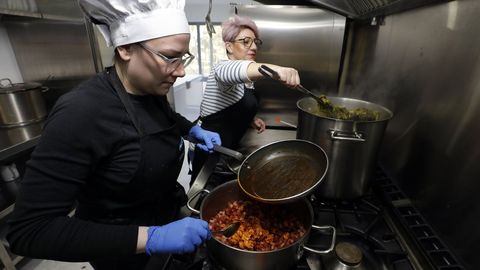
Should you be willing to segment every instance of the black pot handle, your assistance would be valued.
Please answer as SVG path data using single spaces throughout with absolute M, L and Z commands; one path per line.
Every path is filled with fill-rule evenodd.
M 222 146 L 215 144 L 213 150 L 226 155 L 236 159 L 243 162 L 244 158 L 243 154 L 239 152 Z

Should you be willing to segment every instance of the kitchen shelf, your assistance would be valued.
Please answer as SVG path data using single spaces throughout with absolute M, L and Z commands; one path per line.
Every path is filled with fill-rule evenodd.
M 23 153 L 23 152 L 34 148 L 39 141 L 44 123 L 44 121 L 34 123 L 24 126 L 18 127 L 4 128 L 0 128 L 0 162 L 8 161 L 12 159 L 19 154 Z
M 42 14 L 40 13 L 33 12 L 27 11 L 13 10 L 0 8 L 0 14 L 7 15 L 20 16 L 24 17 L 37 18 L 42 18 Z
M 58 15 L 50 14 L 35 12 L 28 11 L 14 10 L 0 8 L 0 14 L 2 15 L 13 16 L 20 18 L 29 19 L 43 19 L 56 20 L 63 21 L 80 22 L 84 22 L 84 19 L 80 17 L 74 17 Z

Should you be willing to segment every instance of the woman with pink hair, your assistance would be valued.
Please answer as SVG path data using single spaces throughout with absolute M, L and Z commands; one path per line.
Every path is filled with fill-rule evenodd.
M 236 149 L 241 139 L 249 127 L 254 127 L 259 134 L 265 130 L 265 122 L 261 119 L 256 117 L 258 101 L 254 91 L 254 81 L 264 77 L 257 69 L 262 65 L 266 65 L 278 73 L 280 81 L 287 86 L 293 88 L 301 84 L 297 69 L 264 63 L 255 62 L 258 51 L 263 42 L 259 37 L 259 32 L 255 22 L 248 18 L 235 15 L 222 23 L 222 35 L 228 60 L 221 61 L 213 67 L 208 78 L 200 110 L 200 116 L 198 124 L 204 128 L 220 133 L 222 145 L 229 148 Z M 192 183 L 205 162 L 207 155 L 196 149 L 192 165 Z

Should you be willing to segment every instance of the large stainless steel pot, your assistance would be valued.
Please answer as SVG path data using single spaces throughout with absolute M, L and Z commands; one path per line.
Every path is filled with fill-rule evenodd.
M 317 103 L 313 98 L 308 97 L 298 100 L 297 105 L 299 110 L 298 117 L 297 138 L 311 141 L 319 145 L 326 151 L 330 163 L 326 177 L 314 192 L 323 198 L 340 199 L 353 199 L 362 196 L 368 189 L 377 163 L 377 155 L 388 120 L 392 118 L 392 112 L 385 107 L 369 102 L 355 99 L 338 97 L 328 97 L 334 104 L 351 109 L 362 107 L 380 112 L 379 121 L 354 121 L 340 120 L 321 116 L 315 114 Z
M 235 270 L 275 270 L 290 269 L 300 258 L 305 250 L 319 254 L 323 254 L 331 252 L 334 248 L 336 235 L 335 228 L 331 226 L 319 226 L 313 225 L 313 212 L 311 204 L 305 199 L 301 199 L 292 203 L 284 204 L 285 209 L 290 212 L 295 214 L 307 230 L 304 236 L 289 246 L 280 249 L 269 251 L 249 251 L 229 246 L 218 240 L 213 237 L 207 241 L 207 246 L 209 253 L 213 256 L 214 260 L 226 269 Z M 227 207 L 229 202 L 236 200 L 249 200 L 249 197 L 244 194 L 240 189 L 236 181 L 229 181 L 219 186 L 209 193 L 203 200 L 199 211 L 188 205 L 189 209 L 196 213 L 199 213 L 201 219 L 208 221 L 220 211 Z M 326 230 L 331 231 L 332 239 L 330 247 L 326 250 L 318 250 L 305 245 L 312 228 L 318 230 Z M 195 197 L 193 196 L 190 201 Z
M 21 126 L 40 121 L 44 119 L 47 115 L 46 103 L 42 93 L 49 89 L 41 86 L 39 83 L 13 83 L 8 79 L 0 79 L 0 126 L 4 127 Z

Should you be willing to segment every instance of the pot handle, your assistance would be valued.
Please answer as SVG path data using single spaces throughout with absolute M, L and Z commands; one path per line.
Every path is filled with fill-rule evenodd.
M 335 130 L 331 130 L 329 131 L 330 135 L 330 139 L 333 140 L 351 141 L 358 142 L 364 142 L 367 140 L 364 138 L 364 134 L 355 131 L 351 132 L 341 131 Z
M 240 161 L 243 161 L 244 157 L 242 153 L 216 144 L 215 143 L 213 149 L 218 152 L 234 158 Z
M 200 195 L 200 194 L 204 192 L 208 194 L 211 191 L 204 189 L 202 189 L 192 195 L 191 198 L 188 199 L 187 204 L 186 204 L 188 209 L 196 214 L 200 214 L 200 211 L 196 209 L 192 206 L 191 205 L 191 201 L 192 203 L 193 199 Z
M 13 86 L 13 85 L 12 81 L 8 78 L 4 78 L 0 79 L 0 88 L 5 88 Z M 8 84 L 4 84 L 3 82 L 8 82 Z
M 322 226 L 312 225 L 312 228 L 315 229 L 323 231 L 326 230 L 331 230 L 332 232 L 332 239 L 330 247 L 326 250 L 319 250 L 305 246 L 303 247 L 304 249 L 312 252 L 318 254 L 325 254 L 331 252 L 334 248 L 336 240 L 336 231 L 334 227 L 332 226 Z
M 243 161 L 244 157 L 242 153 L 239 152 L 223 146 L 216 144 L 213 145 L 213 150 L 219 153 L 224 154 L 228 156 L 236 159 L 240 161 Z M 195 146 L 198 142 L 197 140 L 192 138 L 188 138 L 188 141 L 195 144 Z

